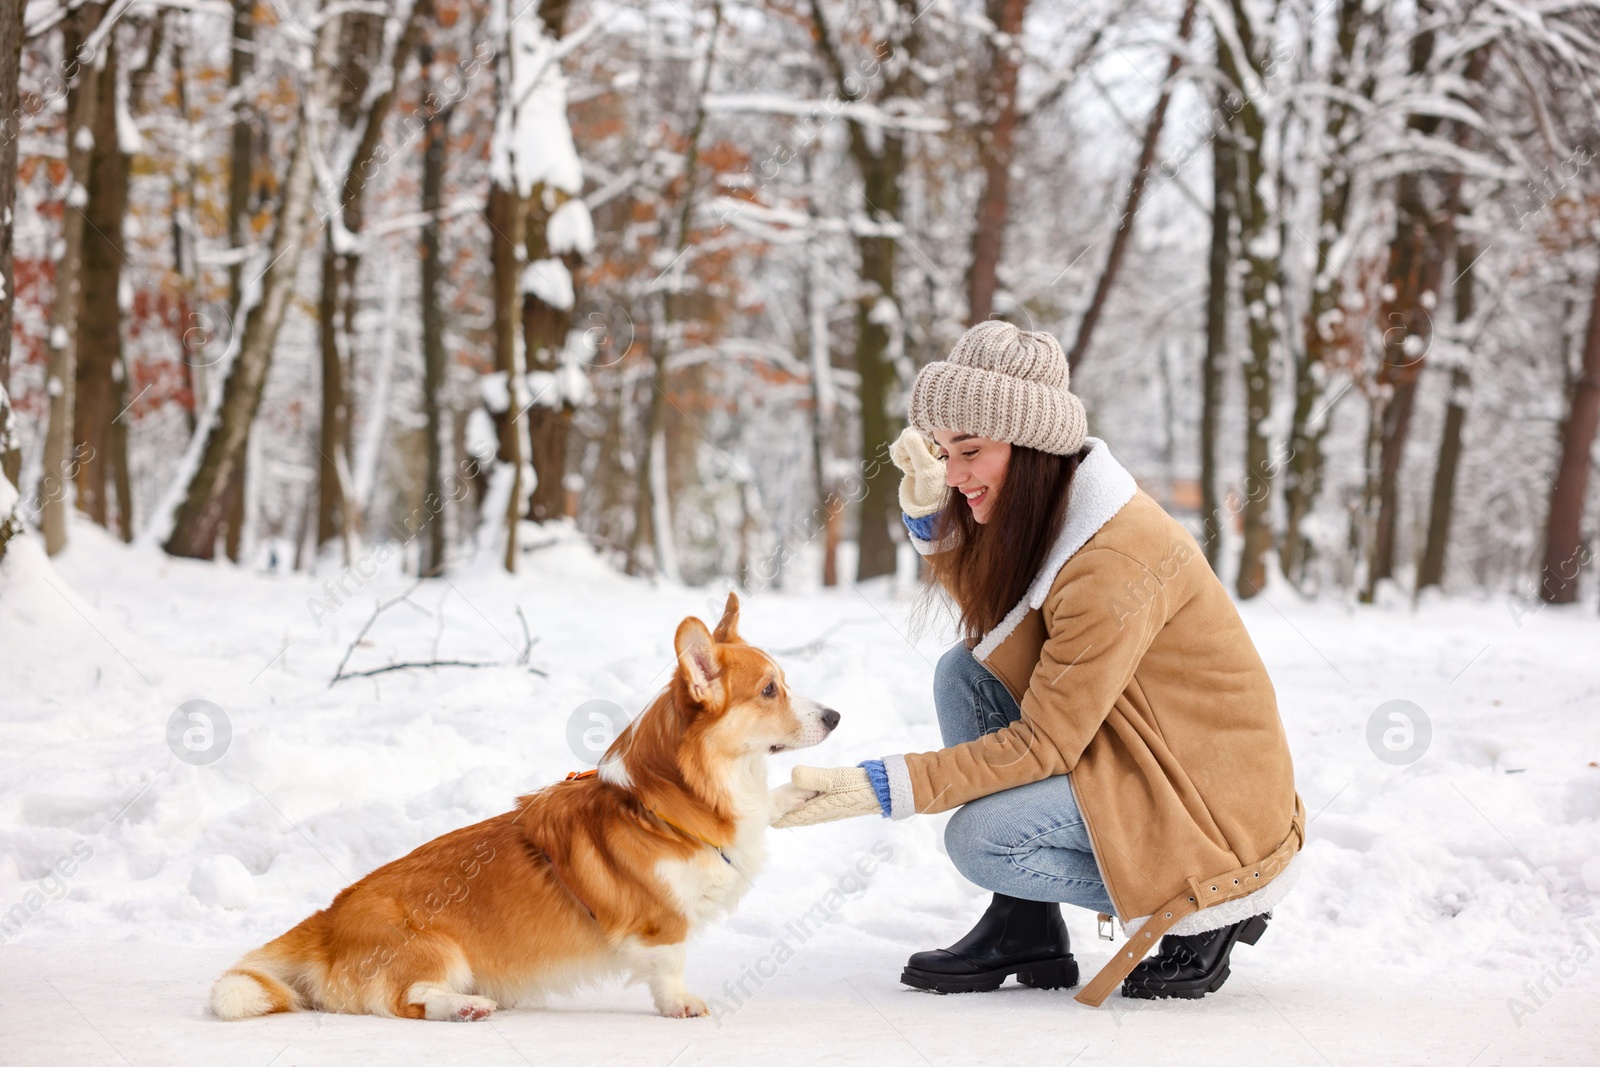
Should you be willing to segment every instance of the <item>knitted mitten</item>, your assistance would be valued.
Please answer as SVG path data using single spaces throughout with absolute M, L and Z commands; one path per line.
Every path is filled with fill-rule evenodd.
M 945 461 L 937 457 L 934 443 L 914 427 L 907 427 L 891 446 L 890 455 L 895 465 L 905 474 L 899 486 L 899 500 L 903 513 L 914 519 L 936 514 L 944 508 L 948 497 L 949 489 L 945 482 Z
M 859 767 L 819 768 L 796 766 L 791 773 L 791 782 L 798 789 L 817 792 L 817 796 L 778 818 L 772 825 L 779 828 L 817 824 L 851 817 L 883 814 L 883 809 L 866 770 Z

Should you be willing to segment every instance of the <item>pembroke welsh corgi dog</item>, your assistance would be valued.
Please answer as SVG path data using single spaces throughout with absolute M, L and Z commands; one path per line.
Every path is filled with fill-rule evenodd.
M 695 617 L 686 618 L 675 631 L 676 669 L 669 684 L 607 750 L 598 768 L 519 798 L 514 811 L 444 835 L 365 876 L 299 925 L 241 959 L 214 985 L 210 1004 L 217 1017 L 237 1019 L 285 1011 L 312 1010 L 460 1021 L 482 1020 L 499 1008 L 533 1003 L 543 994 L 616 974 L 646 982 L 662 1016 L 703 1016 L 708 1008 L 684 983 L 685 941 L 694 928 L 732 909 L 762 865 L 767 825 L 813 795 L 786 785 L 767 790 L 767 755 L 816 745 L 838 725 L 839 713 L 789 691 L 779 665 L 737 636 L 739 601 L 731 593 L 714 632 Z

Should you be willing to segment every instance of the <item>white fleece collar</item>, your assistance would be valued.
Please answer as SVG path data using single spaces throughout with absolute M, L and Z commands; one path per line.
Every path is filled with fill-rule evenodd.
M 1087 541 L 1133 498 L 1137 490 L 1135 480 L 1112 456 L 1108 445 L 1101 439 L 1086 436 L 1085 443 L 1089 450 L 1072 478 L 1066 517 L 1061 532 L 1025 596 L 972 650 L 974 658 L 983 661 L 1009 636 L 1030 610 L 1041 608 L 1060 569 Z

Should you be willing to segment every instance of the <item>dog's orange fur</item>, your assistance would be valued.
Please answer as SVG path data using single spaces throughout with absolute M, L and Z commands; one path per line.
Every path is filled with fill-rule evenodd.
M 731 907 L 761 863 L 761 841 L 767 822 L 803 798 L 786 789 L 765 791 L 766 752 L 815 744 L 837 723 L 837 714 L 790 693 L 776 664 L 737 636 L 738 600 L 732 594 L 714 634 L 695 618 L 685 619 L 676 632 L 677 669 L 670 684 L 609 748 L 600 775 L 573 779 L 519 798 L 515 810 L 445 835 L 374 871 L 338 894 L 331 905 L 241 960 L 217 981 L 211 1006 L 224 1019 L 294 1010 L 321 1010 L 427 1018 L 475 1019 L 540 993 L 620 971 L 648 980 L 660 1012 L 681 1016 L 703 1014 L 705 1006 L 682 986 L 682 946 L 695 924 Z

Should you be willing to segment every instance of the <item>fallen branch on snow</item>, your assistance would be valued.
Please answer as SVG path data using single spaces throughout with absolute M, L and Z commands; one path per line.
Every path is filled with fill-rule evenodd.
M 389 600 L 378 603 L 347 649 L 329 683 L 329 690 L 340 681 L 356 678 L 370 677 L 397 670 L 442 668 L 449 667 L 476 669 L 503 665 L 490 661 L 471 661 L 448 659 L 434 659 L 393 663 L 381 667 L 349 672 L 345 670 L 356 649 L 381 614 L 402 602 L 427 615 L 431 613 L 410 601 L 410 597 L 421 585 L 425 579 L 419 579 L 402 594 Z M 539 639 L 531 634 L 524 614 L 519 604 L 515 609 L 523 630 L 525 644 L 516 662 L 530 672 L 545 678 L 549 677 L 547 672 L 529 665 L 529 654 Z

